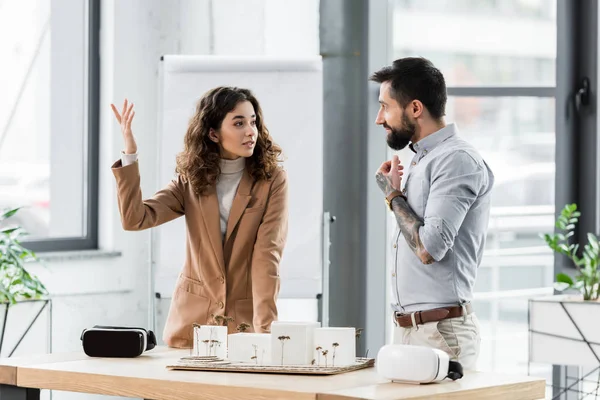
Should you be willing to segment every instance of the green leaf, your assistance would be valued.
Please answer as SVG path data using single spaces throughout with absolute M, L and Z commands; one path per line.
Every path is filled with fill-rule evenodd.
M 0 281 L 0 299 L 4 302 L 16 303 L 16 300 L 13 294 L 8 290 L 7 289 L 5 285 L 3 285 Z
M 585 254 L 584 255 L 588 257 L 588 262 L 592 262 L 591 261 L 596 259 L 598 255 L 596 254 L 598 253 L 588 246 L 585 246 L 584 250 Z
M 575 203 L 573 203 L 569 205 L 568 204 L 567 208 L 570 213 L 572 213 L 576 211 L 577 209 L 577 204 Z
M 564 254 L 570 254 L 570 250 L 568 246 L 564 244 L 562 244 L 558 246 L 559 251 Z
M 18 227 L 6 227 L 8 228 L 3 228 L 0 232 L 2 234 L 10 235 L 12 233 L 21 228 Z
M 581 216 L 581 213 L 577 211 L 578 212 L 573 212 L 572 214 L 572 218 L 573 217 L 577 218 Z
M 558 273 L 556 277 L 556 282 L 559 283 L 564 283 L 569 285 L 567 286 L 571 286 L 575 284 L 574 283 L 571 277 L 568 275 L 564 273 Z
M 572 230 L 576 227 L 575 226 L 574 224 L 570 224 L 568 225 L 563 229 Z
M 572 287 L 568 284 L 563 282 L 555 282 L 554 285 L 554 289 L 561 292 Z
M 584 277 L 584 282 L 586 283 L 586 287 L 591 278 L 592 280 L 596 272 L 588 265 L 585 265 L 587 266 L 581 270 L 581 273 Z
M 16 214 L 16 212 L 22 207 L 18 207 L 18 208 L 11 209 L 4 211 L 2 215 L 0 215 L 0 221 L 6 220 Z
M 587 235 L 589 243 L 593 249 L 597 250 L 600 248 L 597 237 L 592 233 L 588 233 Z

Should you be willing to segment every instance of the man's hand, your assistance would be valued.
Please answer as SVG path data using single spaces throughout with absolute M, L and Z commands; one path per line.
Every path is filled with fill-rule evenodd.
M 434 260 L 424 247 L 419 234 L 419 230 L 424 224 L 423 219 L 417 215 L 411 208 L 406 200 L 401 197 L 396 197 L 392 203 L 392 210 L 400 229 L 412 251 L 417 255 L 423 264 L 432 264 Z M 385 197 L 395 190 L 400 191 L 403 168 L 397 156 L 394 156 L 391 161 L 387 161 L 383 163 L 377 172 L 376 176 L 377 182 Z
M 396 154 L 392 159 L 383 163 L 376 174 L 376 180 L 385 197 L 386 197 L 395 190 L 400 191 L 401 189 L 401 181 L 403 173 L 403 167 L 400 163 L 398 156 Z

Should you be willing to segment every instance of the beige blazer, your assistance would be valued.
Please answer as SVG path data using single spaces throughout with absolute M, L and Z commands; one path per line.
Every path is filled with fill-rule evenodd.
M 288 186 L 285 170 L 279 169 L 269 181 L 256 181 L 245 171 L 242 177 L 230 211 L 226 235 L 223 242 L 220 226 L 219 206 L 215 186 L 207 195 L 197 196 L 190 185 L 178 176 L 152 197 L 144 200 L 140 188 L 140 178 L 138 162 L 123 167 L 119 160 L 111 168 L 116 179 L 118 204 L 124 230 L 141 230 L 157 226 L 181 216 L 185 217 L 187 235 L 185 261 L 175 287 L 169 312 L 162 338 L 169 347 L 192 347 L 192 323 L 207 324 L 212 321 L 211 314 L 233 317 L 235 321 L 228 325 L 229 332 L 235 332 L 238 324 L 245 322 L 251 326 L 250 331 L 262 333 L 270 331 L 271 322 L 277 319 L 276 301 L 280 288 L 279 265 L 287 238 L 288 224 Z

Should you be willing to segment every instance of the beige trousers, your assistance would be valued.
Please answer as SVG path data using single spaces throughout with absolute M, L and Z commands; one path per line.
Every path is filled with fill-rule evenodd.
M 431 322 L 421 325 L 416 328 L 412 327 L 403 328 L 397 325 L 395 319 L 394 338 L 393 344 L 406 344 L 436 348 L 445 352 L 449 355 L 451 360 L 460 362 L 464 370 L 475 370 L 480 348 L 480 327 L 479 322 L 475 314 L 471 313 L 470 315 L 447 319 L 436 322 Z

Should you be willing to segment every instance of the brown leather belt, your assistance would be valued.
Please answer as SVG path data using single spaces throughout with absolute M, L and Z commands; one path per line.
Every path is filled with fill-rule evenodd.
M 439 308 L 422 311 L 417 311 L 413 313 L 403 314 L 396 313 L 395 318 L 400 327 L 412 327 L 426 323 L 440 321 L 446 319 L 459 317 L 463 316 L 463 307 L 465 308 L 467 315 L 472 314 L 472 307 L 470 303 L 467 303 L 462 306 L 455 306 Z M 413 314 L 414 316 L 414 323 L 413 322 Z

